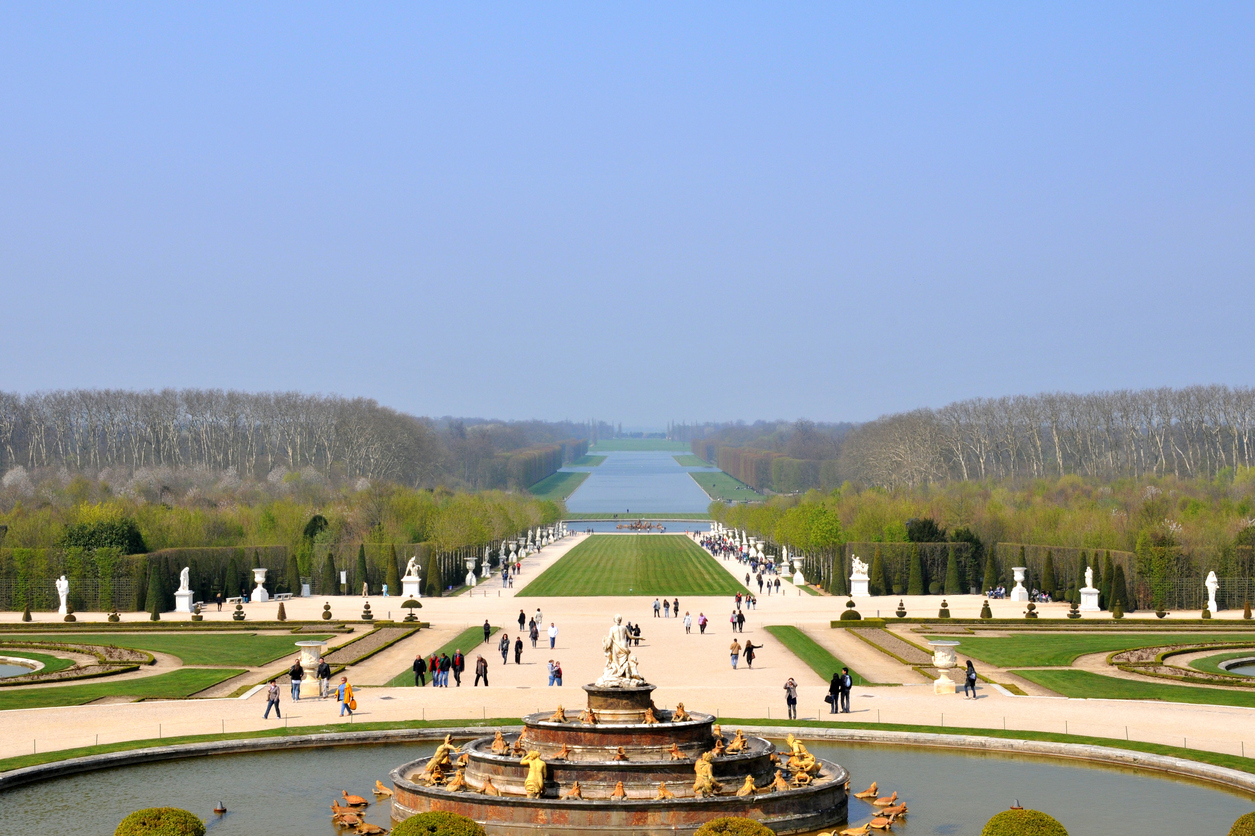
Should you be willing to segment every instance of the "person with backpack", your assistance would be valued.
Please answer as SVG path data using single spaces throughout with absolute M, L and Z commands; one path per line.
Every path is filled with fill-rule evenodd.
M 966 673 L 964 683 L 964 697 L 968 699 L 969 689 L 971 694 L 971 699 L 976 699 L 976 686 L 978 677 L 972 661 L 969 658 L 966 662 Z
M 291 682 L 291 697 L 293 701 L 299 701 L 301 682 L 304 677 L 304 671 L 302 666 L 298 657 L 288 672 Z
M 843 667 L 841 673 L 840 682 L 840 711 L 846 713 L 850 713 L 850 696 L 852 688 L 852 679 L 849 673 L 848 667 Z

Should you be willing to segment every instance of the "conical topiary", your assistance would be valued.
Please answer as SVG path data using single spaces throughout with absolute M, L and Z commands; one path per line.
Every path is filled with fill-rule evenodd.
M 886 589 L 884 584 L 885 570 L 881 549 L 878 545 L 874 551 L 873 560 L 870 568 L 869 579 L 869 591 L 871 595 L 877 596 L 891 593 L 891 589 Z
M 363 606 L 363 611 L 361 615 L 361 619 L 365 621 L 373 621 L 373 615 L 370 606 L 369 601 L 366 601 Z
M 337 572 L 335 568 L 334 558 L 329 552 L 325 563 L 320 582 L 320 592 L 324 595 L 335 595 L 339 593 L 339 585 Z
M 915 595 L 921 595 L 925 592 L 923 576 L 923 565 L 918 543 L 913 543 L 909 560 L 909 575 L 906 594 Z
M 277 614 L 277 620 L 284 623 L 287 619 L 284 603 L 283 602 L 279 602 Z
M 943 591 L 946 595 L 957 595 L 962 594 L 962 585 L 960 579 L 959 569 L 956 550 L 954 545 L 950 545 L 948 551 L 947 565 Z
M 1212 615 L 1211 611 L 1208 607 L 1204 606 L 1201 611 L 1200 617 L 1203 619 L 1211 619 Z
M 1251 605 L 1249 599 L 1244 602 L 1243 619 L 1250 620 L 1252 619 L 1252 612 Z
M 32 622 L 32 617 L 29 606 L 28 604 L 24 609 L 22 617 L 22 622 Z
M 949 619 L 951 616 L 947 601 L 943 597 L 943 601 L 939 610 L 938 617 L 942 619 Z
M 980 617 L 982 619 L 992 619 L 993 615 L 987 598 L 982 602 L 982 606 Z
M 149 610 L 149 620 L 155 622 L 160 620 L 160 603 L 157 597 L 153 597 L 150 603 Z
M 905 618 L 907 614 L 907 611 L 904 606 L 904 600 L 900 599 L 895 615 L 899 618 Z
M 242 621 L 246 619 L 246 614 L 241 603 L 236 603 L 235 610 L 232 615 L 232 619 L 235 621 Z
M 328 601 L 324 606 L 321 616 L 323 620 L 331 620 L 332 616 L 331 607 Z

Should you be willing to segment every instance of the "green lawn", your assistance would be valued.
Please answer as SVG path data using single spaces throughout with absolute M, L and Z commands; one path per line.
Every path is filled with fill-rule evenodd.
M 599 441 L 589 448 L 589 453 L 596 454 L 608 452 L 631 451 L 652 451 L 687 452 L 691 450 L 691 445 L 687 442 L 658 439 L 638 439 L 626 438 L 624 439 L 611 439 Z
M 594 535 L 579 544 L 521 590 L 515 597 L 570 596 L 697 596 L 731 595 L 748 591 L 712 557 L 686 537 L 665 535 Z
M 607 456 L 585 455 L 566 466 L 577 467 L 595 467 L 600 465 L 606 460 Z
M 87 684 L 58 687 L 42 687 L 28 686 L 0 691 L 0 710 L 77 705 L 84 704 L 103 697 L 126 696 L 138 699 L 182 699 L 244 672 L 240 670 L 207 668 L 183 668 L 168 673 L 123 681 L 100 681 Z
M 1184 703 L 1255 707 L 1255 693 L 1182 685 L 1150 683 L 1115 678 L 1078 670 L 1014 670 L 1013 673 L 1067 697 L 1139 700 L 1157 700 Z
M 678 464 L 683 467 L 710 467 L 710 464 L 695 455 L 689 454 L 672 456 Z
M 710 520 L 710 515 L 706 513 L 691 512 L 687 513 L 662 512 L 646 513 L 637 513 L 617 515 L 605 512 L 589 513 L 568 513 L 563 516 L 564 521 L 597 520 L 609 520 L 616 519 L 627 522 L 637 519 L 656 520 L 671 520 L 686 521 L 695 520 L 706 521 Z M 568 526 L 573 529 L 577 526 Z
M 528 490 L 531 494 L 539 499 L 554 501 L 564 499 L 574 492 L 590 474 L 586 472 L 571 472 L 559 471 L 531 486 Z
M 708 495 L 715 501 L 747 501 L 762 500 L 764 496 L 748 486 L 720 470 L 719 472 L 690 472 L 689 474 Z
M 295 641 L 328 639 L 326 635 L 274 636 L 249 633 L 209 634 L 92 634 L 22 635 L 22 640 L 107 645 L 174 655 L 188 665 L 215 665 L 257 667 L 289 654 L 296 656 Z
M 1108 635 L 1086 634 L 1072 635 L 1053 633 L 1049 635 L 1015 635 L 1001 638 L 983 637 L 962 637 L 958 653 L 1001 667 L 1036 666 L 1068 666 L 1080 655 L 1102 652 L 1109 653 L 1136 648 L 1179 643 L 1229 643 L 1254 639 L 1252 635 L 1209 635 L 1192 634 Z M 932 639 L 953 638 L 945 636 L 931 636 Z
M 824 680 L 830 680 L 834 673 L 838 673 L 845 664 L 797 627 L 789 625 L 774 625 L 764 628 Z M 866 685 L 871 684 L 853 670 L 849 672 L 854 685 Z
M 463 675 L 470 674 L 472 683 L 474 676 L 474 658 L 476 653 L 482 653 L 481 647 L 493 650 L 493 646 L 484 644 L 482 626 L 477 626 L 463 631 L 453 639 L 435 650 L 436 655 L 447 653 L 451 658 L 457 649 L 461 649 L 467 658 L 467 670 Z M 384 687 L 414 687 L 414 676 L 412 667 L 407 667 L 387 683 Z M 490 637 L 500 631 L 499 627 L 490 627 Z M 429 658 L 432 652 L 424 651 L 424 657 Z M 430 685 L 431 677 L 428 673 L 426 682 Z
M 1201 658 L 1189 663 L 1189 667 L 1204 672 L 1219 674 L 1232 675 L 1221 667 L 1221 663 L 1236 659 L 1255 658 L 1255 642 L 1252 642 L 1252 649 L 1237 651 Z
M 43 663 L 44 667 L 37 673 L 51 673 L 65 669 L 75 664 L 72 660 L 48 655 L 24 649 L 11 649 L 0 647 L 0 655 L 23 658 Z

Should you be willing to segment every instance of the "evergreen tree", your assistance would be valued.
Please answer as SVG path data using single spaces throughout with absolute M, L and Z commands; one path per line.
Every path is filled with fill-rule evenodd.
M 1000 573 L 995 552 L 991 549 L 988 554 L 985 565 L 982 588 L 982 592 L 986 592 L 995 588 L 998 586 Z
M 1112 585 L 1113 607 L 1117 602 L 1124 612 L 1130 612 L 1134 609 L 1128 595 L 1127 587 L 1125 581 L 1125 574 L 1122 565 L 1117 564 L 1114 569 Z
M 888 562 L 882 560 L 880 583 L 884 590 L 883 594 L 888 595 L 893 594 L 893 584 Z
M 1102 590 L 1104 589 L 1104 576 L 1102 563 L 1098 556 L 1097 552 L 1095 552 L 1092 569 L 1094 569 L 1093 587 L 1099 590 L 1099 609 L 1106 608 L 1106 601 L 1103 596 Z
M 338 575 L 335 566 L 333 554 L 328 553 L 325 565 L 321 577 L 319 594 L 326 596 L 335 595 L 339 593 L 339 588 Z
M 948 595 L 958 595 L 962 593 L 956 550 L 954 545 L 950 545 L 948 553 L 947 564 L 944 586 L 944 593 Z
M 883 581 L 884 571 L 884 565 L 881 548 L 878 545 L 875 549 L 869 575 L 869 594 L 878 596 L 886 594 Z
M 433 549 L 427 547 L 426 573 L 426 593 L 428 597 L 435 598 L 441 597 L 444 588 L 444 584 L 438 558 Z
M 1106 551 L 1104 555 L 1102 576 L 1103 580 L 1103 601 L 1102 606 L 1108 609 L 1114 609 L 1113 588 L 1115 577 L 1110 551 Z
M 848 594 L 848 578 L 845 570 L 844 549 L 840 549 L 833 557 L 832 562 L 832 579 L 829 590 L 832 594 L 837 595 L 844 596 Z
M 163 583 L 165 575 L 164 568 L 159 562 L 150 564 L 148 574 L 148 584 L 146 598 L 149 613 L 158 612 L 164 611 L 165 584 Z
M 355 574 L 353 580 L 353 587 L 352 592 L 356 592 L 364 584 L 369 584 L 368 571 L 364 543 L 359 545 L 359 551 L 357 557 Z
M 401 577 L 398 564 L 397 549 L 392 543 L 386 571 L 386 581 L 390 594 L 399 595 L 401 591 Z
M 1043 566 L 1041 581 L 1041 591 L 1050 595 L 1057 600 L 1056 592 L 1057 588 L 1056 575 L 1054 566 L 1052 550 L 1048 550 Z
M 286 572 L 286 583 L 288 587 L 287 591 L 295 596 L 299 596 L 301 592 L 301 586 L 299 562 L 295 553 L 290 553 L 287 561 Z
M 1076 569 L 1075 582 L 1075 586 L 1078 590 L 1084 586 L 1085 582 L 1085 571 L 1088 565 L 1088 557 L 1087 552 L 1083 551 L 1078 556 Z M 1079 602 L 1079 595 L 1077 601 Z
M 913 543 L 910 554 L 909 577 L 907 587 L 907 595 L 923 595 L 925 590 L 923 565 L 918 543 Z
M 254 552 L 252 568 L 257 569 L 262 568 L 259 551 L 255 549 Z

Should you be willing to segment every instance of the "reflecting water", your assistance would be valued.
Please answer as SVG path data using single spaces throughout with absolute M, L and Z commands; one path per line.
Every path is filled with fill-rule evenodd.
M 815 753 L 849 768 L 856 791 L 876 779 L 886 794 L 896 790 L 910 807 L 909 820 L 893 829 L 900 836 L 973 836 L 991 816 L 1018 800 L 1025 806 L 1042 809 L 1059 819 L 1074 836 L 1144 836 L 1149 833 L 1225 833 L 1234 820 L 1255 808 L 1252 798 L 1207 786 L 1148 773 L 1087 766 L 1077 761 L 1054 761 L 898 747 L 844 745 L 816 742 L 808 746 Z M 434 746 L 393 744 L 298 750 L 244 755 L 227 755 L 123 768 L 61 779 L 0 794 L 9 810 L 21 810 L 21 831 L 109 836 L 127 813 L 143 807 L 168 805 L 188 809 L 207 820 L 214 836 L 299 836 L 337 833 L 330 823 L 330 801 L 340 798 L 340 789 L 372 799 L 370 788 L 398 764 L 430 753 Z M 850 821 L 857 825 L 872 816 L 872 805 L 850 798 Z M 389 806 L 387 802 L 367 808 L 365 820 L 389 827 Z M 218 819 L 211 811 L 220 799 L 231 812 Z
M 1255 663 L 1251 663 L 1232 667 L 1227 669 L 1228 673 L 1245 676 L 1255 676 Z
M 716 468 L 684 468 L 677 463 L 672 453 L 656 451 L 645 452 L 610 452 L 602 465 L 588 470 L 590 475 L 566 501 L 567 509 L 574 513 L 616 513 L 629 516 L 633 511 L 639 513 L 660 513 L 664 512 L 693 513 L 705 512 L 711 500 L 687 473 L 712 471 Z
M 22 675 L 31 673 L 33 668 L 18 665 L 8 664 L 0 664 L 0 678 Z

